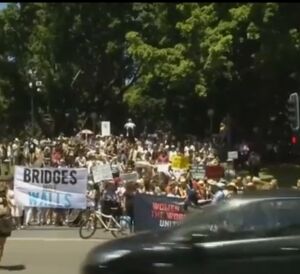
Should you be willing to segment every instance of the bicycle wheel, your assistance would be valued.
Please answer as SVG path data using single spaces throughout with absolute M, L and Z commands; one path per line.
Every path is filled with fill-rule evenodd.
M 76 221 L 78 221 L 78 219 L 79 217 L 82 212 L 82 210 L 78 210 L 74 209 L 75 210 L 71 209 L 73 210 L 69 210 L 67 218 L 67 223 L 70 227 L 71 226 L 75 225 Z
M 115 230 L 111 230 L 112 235 L 116 238 L 126 237 L 127 236 L 131 234 L 131 224 L 130 220 L 129 220 L 123 216 L 120 219 L 120 223 L 114 222 L 112 219 L 111 222 L 113 225 L 113 227 L 111 227 Z
M 97 220 L 94 218 L 90 217 L 81 223 L 79 230 L 79 234 L 82 239 L 88 239 L 92 237 L 95 233 L 97 228 L 96 223 L 97 225 Z

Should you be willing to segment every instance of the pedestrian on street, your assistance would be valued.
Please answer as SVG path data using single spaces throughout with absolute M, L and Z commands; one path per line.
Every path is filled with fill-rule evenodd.
M 11 208 L 10 206 L 11 211 L 11 215 L 13 220 L 14 226 L 16 229 L 20 229 L 23 228 L 22 224 L 21 219 L 23 215 L 23 210 L 24 210 L 22 206 L 18 205 L 15 199 L 14 195 L 13 184 L 13 180 L 11 180 L 8 187 L 7 195 L 10 202 Z
M 0 181 L 0 261 L 1 261 L 3 254 L 4 248 L 6 241 L 7 237 L 11 236 L 11 233 L 13 229 L 13 224 L 10 209 L 10 201 L 8 197 L 8 190 L 7 183 L 2 181 L 1 183 Z

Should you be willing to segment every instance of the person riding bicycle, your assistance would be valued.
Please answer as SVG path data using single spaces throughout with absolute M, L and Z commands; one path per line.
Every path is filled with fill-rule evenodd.
M 102 212 L 107 215 L 113 215 L 117 220 L 121 215 L 122 217 L 122 209 L 120 200 L 116 192 L 117 188 L 117 186 L 112 182 L 108 182 L 105 186 L 102 195 Z

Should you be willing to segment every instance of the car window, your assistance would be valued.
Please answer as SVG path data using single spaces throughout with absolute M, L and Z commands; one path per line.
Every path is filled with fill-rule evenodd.
M 279 200 L 264 201 L 262 205 L 263 209 L 269 214 L 267 215 L 273 216 L 274 223 L 272 229 L 268 230 L 267 236 L 273 236 L 296 235 L 300 235 L 300 199 L 283 199 Z
M 242 202 L 232 203 L 225 203 L 221 205 L 213 207 L 207 207 L 207 210 L 204 209 L 201 213 L 193 215 L 188 219 L 174 232 L 175 238 L 184 239 L 190 239 L 194 235 L 202 235 L 204 241 L 218 240 L 230 238 L 235 234 L 239 233 L 242 231 L 245 221 L 244 215 L 249 215 L 245 211 L 245 204 L 246 204 L 243 200 Z
M 201 219 L 192 218 L 192 222 L 188 222 L 189 226 L 183 226 L 179 232 L 179 234 L 185 238 L 191 238 L 195 235 L 201 235 L 201 242 L 224 240 L 243 239 L 280 236 L 285 235 L 300 235 L 300 199 L 283 199 L 279 200 L 269 199 L 262 201 L 254 201 L 247 203 L 237 203 L 221 210 L 214 211 L 207 215 L 203 214 L 198 216 L 203 218 Z
M 209 234 L 206 240 L 215 240 L 213 239 L 222 240 L 238 239 L 249 238 L 254 238 L 261 237 L 265 236 L 266 232 L 274 226 L 274 221 L 271 215 L 262 207 L 261 208 L 261 203 L 250 203 L 246 204 L 242 204 L 238 205 L 227 211 L 221 212 L 212 220 L 211 219 Z

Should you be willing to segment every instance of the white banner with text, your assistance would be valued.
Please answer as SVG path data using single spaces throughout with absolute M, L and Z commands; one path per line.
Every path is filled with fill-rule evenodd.
M 15 167 L 14 186 L 14 193 L 16 202 L 21 205 L 27 207 L 54 208 L 63 208 L 67 209 L 72 208 L 85 209 L 87 203 L 86 199 L 87 183 L 88 171 L 84 168 L 33 168 L 17 166 Z

